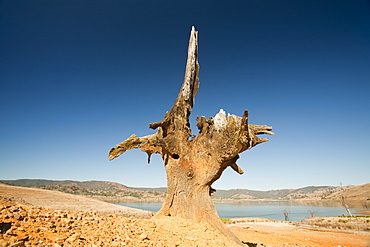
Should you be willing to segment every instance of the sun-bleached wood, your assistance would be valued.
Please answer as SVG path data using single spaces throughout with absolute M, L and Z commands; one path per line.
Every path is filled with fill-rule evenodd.
M 225 169 L 230 166 L 235 171 L 240 174 L 245 173 L 236 163 L 240 153 L 268 140 L 267 138 L 260 139 L 257 135 L 262 134 L 273 135 L 271 126 L 248 124 L 248 110 L 244 112 L 243 117 L 232 115 L 227 116 L 223 109 L 214 117 L 207 119 L 203 116 L 197 119 L 199 132 L 197 136 L 193 135 L 190 128 L 189 118 L 199 86 L 198 39 L 198 33 L 193 26 L 190 35 L 185 75 L 181 89 L 171 110 L 167 112 L 161 121 L 149 124 L 149 128 L 158 129 L 155 134 L 142 137 L 133 135 L 110 150 L 108 158 L 112 160 L 128 150 L 135 148 L 139 148 L 148 154 L 148 163 L 152 154 L 157 153 L 161 155 L 164 162 L 167 175 L 167 194 L 162 207 L 155 217 L 177 216 L 207 222 L 227 236 L 238 244 L 242 245 L 238 238 L 221 222 L 210 196 L 215 191 L 211 186 L 222 174 Z

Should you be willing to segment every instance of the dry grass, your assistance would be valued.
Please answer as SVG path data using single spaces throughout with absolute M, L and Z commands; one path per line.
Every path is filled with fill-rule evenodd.
M 370 232 L 370 216 L 356 216 L 350 217 L 344 216 L 340 216 L 338 217 L 311 217 L 307 219 L 304 223 L 314 227 L 320 227 L 332 229 L 349 230 Z

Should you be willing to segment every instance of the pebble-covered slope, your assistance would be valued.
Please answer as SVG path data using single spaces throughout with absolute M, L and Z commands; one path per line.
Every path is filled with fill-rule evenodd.
M 55 247 L 62 246 L 66 247 L 79 246 L 189 246 L 234 246 L 227 239 L 212 228 L 204 224 L 199 224 L 190 220 L 178 219 L 138 219 L 125 217 L 117 215 L 105 215 L 94 212 L 73 211 L 61 210 L 52 210 L 34 206 L 17 204 L 4 200 L 0 200 L 0 246 L 48 246 Z

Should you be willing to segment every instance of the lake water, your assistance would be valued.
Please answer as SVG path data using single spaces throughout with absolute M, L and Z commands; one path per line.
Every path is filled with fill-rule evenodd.
M 313 212 L 315 217 L 335 216 L 347 215 L 347 212 L 341 204 L 324 204 L 310 205 L 287 201 L 269 202 L 263 201 L 265 202 L 244 202 L 239 204 L 229 203 L 215 203 L 216 208 L 221 219 L 222 218 L 253 217 L 265 218 L 279 220 L 285 220 L 284 211 L 288 210 L 289 214 L 288 215 L 290 221 L 301 221 L 308 217 L 311 217 L 310 211 Z M 163 203 L 118 203 L 120 205 L 157 212 L 161 207 Z M 363 210 L 360 207 L 355 209 L 351 209 L 352 214 L 359 210 Z

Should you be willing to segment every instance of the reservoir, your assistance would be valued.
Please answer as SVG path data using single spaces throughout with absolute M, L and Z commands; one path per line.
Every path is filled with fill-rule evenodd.
M 227 218 L 250 217 L 274 219 L 283 221 L 285 218 L 284 212 L 288 212 L 289 221 L 301 221 L 309 217 L 313 214 L 316 217 L 323 217 L 348 215 L 344 207 L 339 203 L 317 203 L 305 204 L 289 201 L 248 201 L 250 202 L 234 203 L 215 203 L 216 208 L 221 219 L 222 218 Z M 156 212 L 162 207 L 162 203 L 119 203 L 119 205 Z M 351 208 L 352 215 L 356 215 L 356 211 L 365 210 L 360 207 L 358 208 Z

